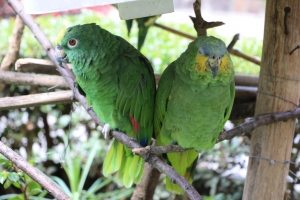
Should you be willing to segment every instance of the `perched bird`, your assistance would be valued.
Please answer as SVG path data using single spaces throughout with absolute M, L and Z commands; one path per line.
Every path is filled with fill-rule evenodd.
M 158 16 L 153 16 L 140 18 L 134 19 L 126 20 L 126 25 L 128 33 L 128 35 L 130 35 L 132 26 L 133 25 L 133 21 L 136 21 L 138 28 L 137 49 L 138 48 L 140 51 L 144 43 L 150 27 L 151 27 L 160 16 L 161 15 L 156 15 Z
M 230 115 L 235 94 L 233 65 L 225 45 L 223 41 L 214 37 L 199 36 L 195 41 L 190 43 L 186 51 L 175 61 L 168 66 L 163 73 L 160 80 L 156 96 L 155 113 L 154 121 L 155 133 L 158 145 L 177 144 L 189 150 L 181 153 L 168 153 L 167 158 L 169 162 L 180 175 L 184 176 L 192 183 L 192 173 L 198 157 L 198 152 L 212 148 Z M 179 194 L 184 192 L 168 178 L 166 184 L 167 189 Z
M 73 71 L 76 77 L 76 82 L 80 90 L 86 96 L 88 103 L 93 109 L 102 122 L 106 123 L 104 130 L 106 134 L 112 129 L 121 131 L 134 138 L 143 146 L 148 145 L 153 133 L 153 120 L 155 93 L 155 80 L 153 70 L 151 65 L 147 58 L 125 40 L 103 29 L 95 24 L 85 24 L 83 25 L 78 25 L 68 28 L 62 39 L 60 44 L 57 48 L 60 55 L 70 62 L 73 66 Z M 134 154 L 122 144 L 114 140 L 104 160 L 102 171 L 105 177 L 118 171 L 119 181 L 129 188 L 133 183 L 137 183 L 142 175 L 144 160 Z

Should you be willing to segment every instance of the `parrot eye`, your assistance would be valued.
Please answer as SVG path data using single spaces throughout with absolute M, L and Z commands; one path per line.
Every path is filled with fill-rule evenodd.
M 76 39 L 70 39 L 68 42 L 68 46 L 69 48 L 73 48 L 77 46 L 77 42 L 78 43 Z

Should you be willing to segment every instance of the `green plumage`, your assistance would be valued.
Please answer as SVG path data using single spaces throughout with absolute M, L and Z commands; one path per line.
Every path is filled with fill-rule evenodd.
M 72 27 L 67 30 L 61 42 L 61 46 L 73 66 L 73 71 L 76 77 L 76 81 L 85 94 L 89 104 L 93 109 L 102 122 L 109 124 L 111 128 L 119 130 L 124 132 L 130 136 L 135 138 L 144 146 L 148 144 L 153 132 L 153 117 L 155 89 L 155 81 L 153 71 L 150 63 L 143 55 L 125 40 L 108 32 L 95 24 L 86 24 Z M 127 187 L 139 181 L 143 168 L 143 161 L 140 157 L 133 155 L 131 151 L 117 141 L 113 141 L 108 152 L 103 165 L 103 174 L 107 176 L 118 171 L 118 175 L 122 183 Z
M 199 37 L 189 45 L 188 49 L 175 61 L 168 66 L 162 75 L 158 87 L 156 99 L 155 116 L 154 120 L 156 137 L 159 145 L 178 144 L 185 148 L 192 148 L 184 153 L 171 153 L 167 154 L 168 160 L 178 173 L 184 176 L 191 181 L 191 174 L 194 163 L 197 159 L 199 151 L 207 150 L 213 147 L 219 134 L 222 130 L 225 123 L 229 117 L 233 103 L 235 90 L 234 89 L 234 75 L 232 63 L 224 43 L 219 39 L 212 37 Z M 177 186 L 167 179 L 167 188 L 172 190 L 177 193 L 182 193 L 182 190 Z

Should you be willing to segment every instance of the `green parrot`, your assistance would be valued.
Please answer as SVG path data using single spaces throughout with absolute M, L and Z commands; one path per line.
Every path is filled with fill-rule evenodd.
M 167 153 L 167 159 L 177 172 L 192 183 L 192 173 L 198 157 L 198 152 L 212 148 L 230 115 L 233 104 L 235 92 L 233 65 L 225 45 L 223 41 L 214 37 L 199 36 L 195 41 L 190 43 L 186 51 L 175 61 L 166 68 L 161 77 L 157 91 L 156 98 L 154 121 L 155 134 L 158 145 L 177 144 L 189 150 L 181 153 Z M 182 194 L 183 190 L 177 185 L 167 178 L 166 183 L 166 188 L 178 194 Z
M 91 106 L 101 121 L 105 123 L 104 130 L 105 134 L 109 133 L 110 129 L 119 130 L 134 138 L 143 146 L 149 145 L 153 132 L 153 123 L 155 92 L 155 80 L 153 70 L 149 61 L 135 48 L 122 38 L 112 34 L 95 24 L 85 24 L 83 25 L 78 25 L 68 28 L 57 48 L 58 54 L 73 65 L 72 69 L 75 75 L 79 90 L 86 96 L 89 106 Z M 144 162 L 142 158 L 134 154 L 122 144 L 114 140 L 111 145 L 104 160 L 102 172 L 104 176 L 108 176 L 117 172 L 120 181 L 124 186 L 129 187 L 140 180 L 143 169 Z

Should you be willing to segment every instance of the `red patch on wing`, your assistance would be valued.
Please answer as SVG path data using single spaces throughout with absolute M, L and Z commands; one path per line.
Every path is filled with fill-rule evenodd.
M 139 125 L 135 118 L 132 116 L 130 116 L 130 120 L 133 128 L 136 133 L 140 132 L 139 131 Z

